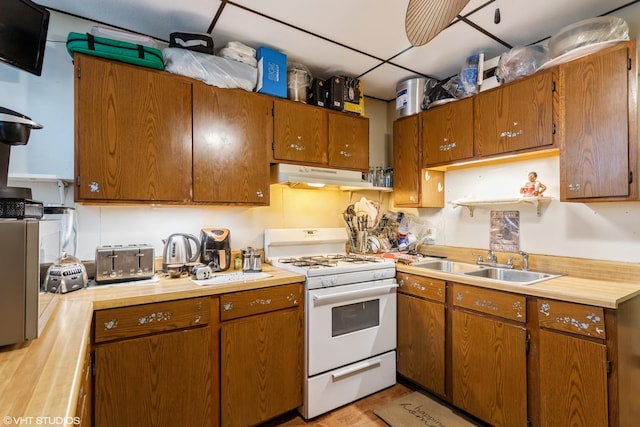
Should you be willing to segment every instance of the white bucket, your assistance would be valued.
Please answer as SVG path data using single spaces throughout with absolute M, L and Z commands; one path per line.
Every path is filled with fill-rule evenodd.
M 433 80 L 433 79 L 422 77 L 417 78 L 411 78 L 398 83 L 396 91 L 396 114 L 397 118 L 403 117 L 419 113 L 426 107 L 425 98 Z

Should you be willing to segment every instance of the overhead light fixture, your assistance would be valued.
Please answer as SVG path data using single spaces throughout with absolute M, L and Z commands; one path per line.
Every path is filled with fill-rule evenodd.
M 407 9 L 405 21 L 405 30 L 408 38 L 413 46 L 421 46 L 426 44 L 447 27 L 469 2 L 469 0 L 410 0 Z

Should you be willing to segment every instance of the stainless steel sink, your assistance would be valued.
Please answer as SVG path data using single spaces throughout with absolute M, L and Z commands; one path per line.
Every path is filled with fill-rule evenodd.
M 512 284 L 525 285 L 529 285 L 561 276 L 548 273 L 532 271 L 515 270 L 511 269 L 490 267 L 484 267 L 486 268 L 477 269 L 473 271 L 467 271 L 462 274 L 476 277 L 489 279 Z
M 470 264 L 462 262 L 458 262 L 446 260 L 435 260 L 437 261 L 432 261 L 417 263 L 412 264 L 412 266 L 421 268 L 425 268 L 449 273 L 462 273 L 470 271 L 479 269 L 480 267 L 474 264 Z

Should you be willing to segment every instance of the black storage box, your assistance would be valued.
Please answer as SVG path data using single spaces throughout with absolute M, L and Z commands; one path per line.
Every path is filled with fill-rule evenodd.
M 312 82 L 311 90 L 309 91 L 307 103 L 313 105 L 322 107 L 326 107 L 326 100 L 325 85 L 325 81 L 321 79 L 314 78 Z
M 325 81 L 325 88 L 327 107 L 335 110 L 342 111 L 344 106 L 345 81 L 344 77 L 338 76 L 334 76 Z

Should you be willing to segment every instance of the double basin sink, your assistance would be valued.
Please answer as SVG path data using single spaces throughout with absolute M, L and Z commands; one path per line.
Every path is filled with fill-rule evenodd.
M 412 266 L 422 268 L 443 272 L 479 278 L 502 283 L 506 283 L 516 285 L 530 285 L 561 276 L 554 274 L 525 270 L 517 270 L 506 268 L 479 265 L 461 262 L 445 260 L 437 260 L 435 261 L 420 262 L 412 264 Z

